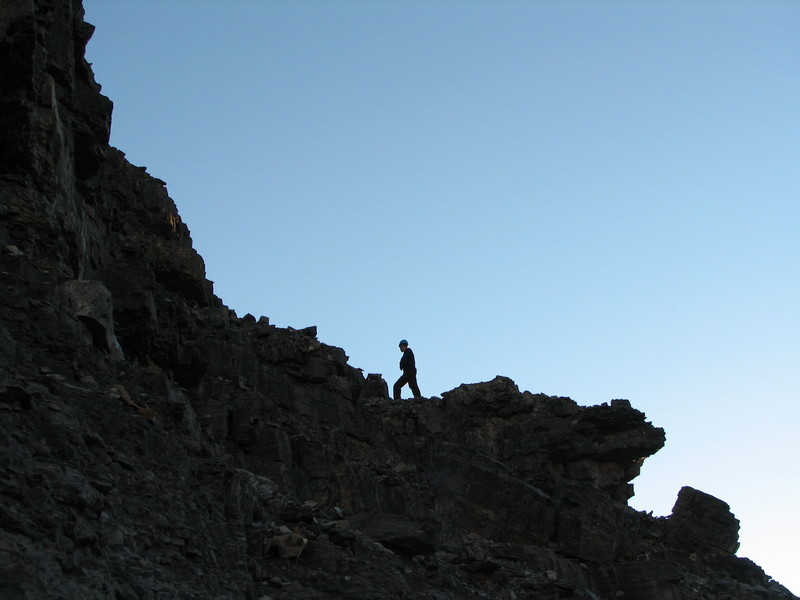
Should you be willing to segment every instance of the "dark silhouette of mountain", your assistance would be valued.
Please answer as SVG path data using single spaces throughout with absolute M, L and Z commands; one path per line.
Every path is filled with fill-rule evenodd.
M 584 408 L 567 398 L 522 393 L 508 377 L 459 387 L 438 398 L 391 402 L 383 379 L 350 366 L 344 350 L 318 341 L 315 329 L 276 328 L 265 318 L 239 317 L 217 298 L 166 186 L 108 144 L 112 105 L 101 93 L 83 53 L 93 31 L 78 0 L 2 0 L 0 12 L 0 430 L 2 465 L 0 484 L 0 596 L 9 599 L 438 599 L 779 599 L 795 597 L 747 559 L 736 556 L 739 523 L 724 502 L 695 489 L 682 488 L 670 517 L 654 518 L 626 505 L 643 461 L 664 446 L 665 435 L 624 399 Z

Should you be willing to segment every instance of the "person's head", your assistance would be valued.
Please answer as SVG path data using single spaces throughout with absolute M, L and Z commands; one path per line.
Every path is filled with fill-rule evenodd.
M 399 349 L 402 351 L 406 351 L 404 350 L 408 347 L 408 343 L 407 340 L 403 339 L 399 342 Z

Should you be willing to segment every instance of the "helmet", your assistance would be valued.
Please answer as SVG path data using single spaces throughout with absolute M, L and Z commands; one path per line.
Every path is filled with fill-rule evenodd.
M 402 345 L 408 346 L 408 341 L 404 339 L 403 339 L 399 342 L 399 346 L 404 346 Z

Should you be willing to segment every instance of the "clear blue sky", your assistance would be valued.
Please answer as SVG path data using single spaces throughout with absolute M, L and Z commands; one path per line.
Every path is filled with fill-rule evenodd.
M 741 523 L 741 553 L 798 594 L 798 422 L 800 415 L 800 3 L 785 1 L 636 2 L 406 1 L 158 1 L 84 0 L 88 21 L 98 26 L 87 52 L 103 90 L 115 103 L 111 143 L 166 182 L 220 296 L 238 314 L 266 315 L 278 326 L 318 326 L 320 341 L 346 349 L 352 366 L 383 374 L 390 385 L 398 375 L 398 339 L 407 338 L 416 353 L 423 395 L 434 396 L 463 384 L 509 375 L 524 390 L 571 397 L 584 406 L 626 397 L 667 433 L 667 447 L 644 464 L 632 506 L 668 515 L 681 485 L 690 485 L 727 501 Z

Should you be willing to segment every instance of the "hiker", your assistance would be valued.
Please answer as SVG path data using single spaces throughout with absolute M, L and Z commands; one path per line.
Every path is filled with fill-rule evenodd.
M 393 394 L 394 400 L 401 400 L 401 388 L 406 384 L 408 384 L 415 398 L 421 398 L 421 396 L 416 377 L 417 372 L 414 355 L 412 351 L 408 346 L 408 341 L 404 339 L 399 342 L 399 348 L 403 355 L 399 364 L 403 373 L 394 385 L 393 390 Z

